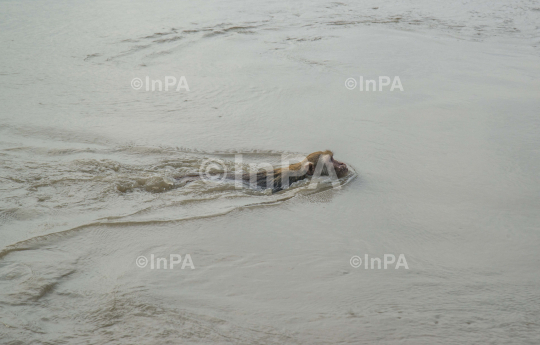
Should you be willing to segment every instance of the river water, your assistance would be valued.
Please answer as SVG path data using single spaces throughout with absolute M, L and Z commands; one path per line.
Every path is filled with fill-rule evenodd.
M 0 1 L 0 344 L 348 344 L 371 343 L 440 344 L 467 343 L 536 344 L 540 342 L 540 173 L 540 3 L 534 0 L 438 2 L 426 1 L 205 1 L 38 1 Z M 210 158 L 232 169 L 239 154 L 245 164 L 297 159 L 311 152 L 328 149 L 351 170 L 335 189 L 321 182 L 314 190 L 302 182 L 280 193 L 236 188 L 231 183 L 197 181 L 184 186 L 176 178 L 197 171 Z M 351 257 L 383 259 L 385 254 L 406 259 L 406 267 L 355 267 Z M 377 91 L 360 90 L 361 79 L 376 81 Z M 381 86 L 380 76 L 399 81 L 400 87 Z M 158 260 L 183 261 L 173 266 L 157 268 Z

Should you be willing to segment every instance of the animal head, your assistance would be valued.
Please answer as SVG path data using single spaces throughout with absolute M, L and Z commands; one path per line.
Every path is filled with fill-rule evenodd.
M 328 167 L 333 167 L 334 170 L 338 178 L 345 176 L 348 172 L 347 165 L 341 162 L 334 159 L 334 155 L 332 151 L 327 150 L 325 151 L 320 151 L 309 154 L 301 163 L 303 168 L 307 171 L 307 175 L 312 175 L 317 172 L 322 176 L 326 176 L 330 175 Z M 319 172 L 318 169 L 322 169 Z

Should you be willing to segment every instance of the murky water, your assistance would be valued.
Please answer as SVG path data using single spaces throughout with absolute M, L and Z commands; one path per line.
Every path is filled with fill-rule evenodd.
M 534 1 L 483 1 L 441 4 L 424 1 L 264 2 L 110 2 L 0 2 L 0 192 L 0 343 L 183 344 L 464 343 L 538 343 L 540 339 L 539 209 L 540 205 L 540 98 L 540 4 Z M 351 171 L 336 190 L 323 183 L 311 190 L 305 180 L 280 193 L 236 188 L 230 183 L 179 183 L 178 176 L 196 172 L 207 159 L 222 159 L 231 170 L 239 153 L 248 162 L 279 164 L 282 157 L 293 160 L 311 152 L 332 149 L 336 158 L 348 164 Z M 387 254 L 406 257 L 408 269 L 351 267 L 351 256 L 382 258 Z M 400 78 L 404 91 L 346 89 L 346 79 Z M 139 90 L 131 87 L 135 77 L 143 84 Z M 152 261 L 140 269 L 138 257 Z M 167 260 L 167 269 L 157 267 L 159 259 Z M 169 265 L 179 254 L 184 264 Z

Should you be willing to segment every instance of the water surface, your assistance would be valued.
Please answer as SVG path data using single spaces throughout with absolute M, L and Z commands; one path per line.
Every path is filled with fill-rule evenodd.
M 444 4 L 425 1 L 260 2 L 216 1 L 206 2 L 44 1 L 0 1 L 0 162 L 0 342 L 8 344 L 47 343 L 121 344 L 148 343 L 322 344 L 327 343 L 539 343 L 540 289 L 539 271 L 540 131 L 539 4 L 529 1 L 482 1 Z M 243 154 L 247 162 L 279 163 L 282 156 L 292 159 L 324 149 L 333 149 L 336 158 L 348 164 L 353 173 L 338 190 L 323 187 L 312 190 L 301 184 L 281 193 L 236 189 L 228 183 L 178 185 L 174 178 L 197 170 L 207 158 L 222 159 L 232 168 L 235 154 Z M 351 268 L 350 257 L 381 257 L 385 254 L 405 254 L 409 270 Z M 344 80 L 399 76 L 405 91 L 371 91 L 347 90 Z M 136 267 L 136 257 L 190 255 L 195 268 L 153 269 Z M 165 81 L 166 76 L 185 77 L 190 90 L 149 91 L 131 88 L 133 78 Z

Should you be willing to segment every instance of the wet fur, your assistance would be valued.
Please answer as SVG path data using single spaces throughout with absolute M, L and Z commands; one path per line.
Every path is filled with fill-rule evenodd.
M 283 168 L 275 168 L 269 177 L 267 171 L 261 171 L 257 172 L 255 180 L 251 182 L 251 173 L 243 173 L 241 177 L 244 182 L 249 185 L 253 183 L 258 187 L 263 189 L 272 188 L 272 192 L 278 192 L 284 189 L 284 179 L 288 178 L 289 186 L 293 183 L 307 178 L 313 175 L 321 158 L 329 160 L 328 164 L 332 163 L 335 171 L 338 178 L 344 176 L 348 171 L 347 167 L 345 164 L 333 159 L 333 155 L 332 151 L 327 150 L 311 153 L 301 162 L 289 165 L 288 172 L 283 170 Z M 179 178 L 187 183 L 201 178 L 199 175 L 188 175 Z M 329 175 L 328 169 L 325 163 L 319 175 L 325 176 Z M 235 173 L 227 174 L 227 179 L 235 180 Z

